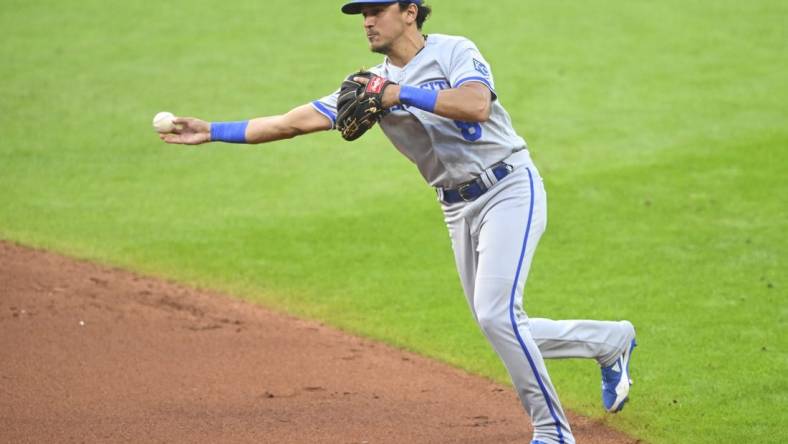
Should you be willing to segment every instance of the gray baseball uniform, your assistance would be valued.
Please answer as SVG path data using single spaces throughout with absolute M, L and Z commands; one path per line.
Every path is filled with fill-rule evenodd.
M 537 244 L 547 224 L 546 195 L 541 178 L 531 159 L 524 140 L 513 129 L 510 118 L 495 94 L 493 77 L 489 65 L 472 42 L 462 37 L 430 34 L 423 49 L 403 68 L 395 67 L 387 60 L 370 70 L 397 83 L 434 89 L 456 88 L 467 82 L 477 82 L 488 86 L 494 95 L 490 117 L 485 123 L 458 122 L 414 107 L 396 106 L 380 122 L 381 129 L 397 148 L 416 165 L 427 182 L 440 190 L 453 188 L 479 177 L 489 189 L 476 200 L 441 204 L 452 243 L 456 264 L 470 308 L 480 327 L 506 366 L 523 405 L 533 421 L 534 439 L 549 443 L 574 443 L 574 438 L 542 358 L 594 358 L 603 366 L 611 365 L 628 347 L 635 333 L 630 323 L 581 320 L 561 321 L 527 317 L 523 308 L 524 286 Z M 338 91 L 311 104 L 335 124 Z M 499 180 L 491 168 L 502 161 L 509 165 L 509 174 Z

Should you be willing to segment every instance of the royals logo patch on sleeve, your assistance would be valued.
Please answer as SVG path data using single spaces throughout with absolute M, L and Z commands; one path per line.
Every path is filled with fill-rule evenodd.
M 483 63 L 475 59 L 473 59 L 474 66 L 476 70 L 484 76 L 489 78 L 489 71 L 486 65 Z

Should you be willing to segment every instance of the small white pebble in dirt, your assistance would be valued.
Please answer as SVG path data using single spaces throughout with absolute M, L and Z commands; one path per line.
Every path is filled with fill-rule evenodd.
M 26 312 L 26 310 L 22 309 L 21 312 L 21 314 L 25 314 Z
M 80 319 L 79 324 L 80 326 L 84 326 L 85 324 L 85 322 L 81 320 Z

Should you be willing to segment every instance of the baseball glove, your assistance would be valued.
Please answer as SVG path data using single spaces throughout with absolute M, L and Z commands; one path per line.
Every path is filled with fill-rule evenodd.
M 361 71 L 350 75 L 342 84 L 337 104 L 337 128 L 341 133 L 344 139 L 350 141 L 355 140 L 360 137 L 377 123 L 387 112 L 382 105 L 382 97 L 386 87 L 395 83 L 367 71 Z M 369 82 L 365 85 L 354 80 L 354 76 L 367 78 Z

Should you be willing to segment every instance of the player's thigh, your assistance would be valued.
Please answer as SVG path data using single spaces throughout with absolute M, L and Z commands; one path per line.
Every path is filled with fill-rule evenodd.
M 484 295 L 484 304 L 493 305 L 499 310 L 501 305 L 508 306 L 509 300 L 513 298 L 516 305 L 521 307 L 522 291 L 537 245 L 545 227 L 546 220 L 544 196 L 534 182 L 537 178 L 526 175 L 521 175 L 491 201 L 489 210 L 484 213 L 478 234 L 477 254 L 478 258 L 475 287 L 478 301 L 480 292 Z
M 454 255 L 456 268 L 465 294 L 471 309 L 473 309 L 473 303 L 476 271 L 478 256 L 476 250 L 477 239 L 471 235 L 471 230 L 466 220 L 461 217 L 451 217 L 447 216 L 445 220 L 451 241 L 452 248 Z

